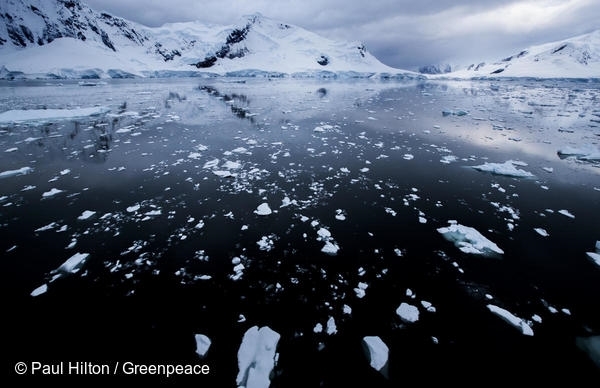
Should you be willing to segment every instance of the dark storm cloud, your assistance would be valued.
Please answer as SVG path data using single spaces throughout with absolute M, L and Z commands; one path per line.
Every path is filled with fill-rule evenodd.
M 264 0 L 247 1 L 197 0 L 143 0 L 138 1 L 106 0 L 87 0 L 89 6 L 150 26 L 157 26 L 170 22 L 198 20 L 209 23 L 222 24 L 234 24 L 244 15 L 260 12 L 266 16 L 302 27 L 332 39 L 364 42 L 370 51 L 383 62 L 391 66 L 412 69 L 424 64 L 452 63 L 462 65 L 483 59 L 497 59 L 498 55 L 509 55 L 527 46 L 557 40 L 591 31 L 600 27 L 600 2 L 596 0 L 523 0 L 504 1 L 490 0 L 375 0 L 370 2 L 341 0 L 270 1 Z

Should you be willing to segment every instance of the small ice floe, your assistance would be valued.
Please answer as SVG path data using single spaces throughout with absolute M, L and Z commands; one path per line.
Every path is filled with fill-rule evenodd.
M 496 244 L 489 240 L 476 230 L 476 229 L 456 223 L 456 221 L 449 221 L 450 225 L 447 227 L 438 228 L 437 231 L 443 235 L 448 240 L 454 243 L 462 252 L 466 253 L 483 255 L 490 254 L 504 254 L 503 250 L 499 248 Z
M 359 282 L 358 285 L 354 290 L 358 298 L 362 298 L 366 295 L 366 291 L 364 291 L 368 288 L 368 284 L 363 282 Z
M 574 219 L 575 217 L 574 215 L 567 210 L 564 209 L 560 210 L 557 212 L 567 217 Z
M 402 321 L 409 323 L 413 323 L 419 320 L 419 311 L 417 307 L 403 302 L 396 310 L 396 314 L 400 317 Z
M 415 158 L 414 157 L 412 154 L 404 154 L 403 157 L 403 159 L 407 160 L 411 160 Z
M 452 155 L 446 155 L 445 157 L 444 155 L 440 161 L 440 162 L 444 164 L 449 164 L 458 160 L 458 159 L 456 156 Z
M 549 235 L 549 234 L 545 229 L 541 228 L 534 228 L 534 231 L 538 233 L 540 236 L 544 237 L 548 237 Z
M 336 212 L 335 218 L 340 221 L 342 221 L 346 220 L 346 215 L 345 215 L 343 210 L 341 209 L 337 209 Z
M 141 205 L 137 204 L 136 205 L 130 206 L 126 208 L 126 211 L 130 213 L 133 213 L 139 210 Z
M 514 177 L 525 178 L 534 176 L 533 174 L 527 171 L 514 167 L 517 165 L 523 165 L 519 162 L 510 160 L 503 163 L 487 163 L 487 162 L 482 165 L 474 166 L 470 166 L 474 169 L 484 172 L 490 172 L 494 174 L 507 176 Z
M 343 306 L 343 313 L 349 315 L 352 313 L 352 308 L 349 306 L 345 304 Z
M 243 275 L 245 268 L 243 264 L 241 263 L 241 259 L 238 257 L 234 257 L 232 260 L 234 274 L 229 276 L 231 279 L 235 281 L 239 280 Z
M 596 264 L 596 265 L 600 266 L 600 240 L 598 241 L 596 241 L 595 248 L 595 252 L 586 252 L 586 254 L 590 260 Z
M 11 147 L 13 148 L 9 148 L 4 151 L 8 153 L 17 151 L 19 149 L 16 147 Z
M 369 361 L 371 367 L 386 377 L 388 373 L 387 368 L 388 368 L 389 348 L 383 341 L 380 337 L 376 336 L 365 336 L 362 340 L 363 349 Z
M 313 332 L 317 334 L 322 333 L 323 329 L 323 325 L 320 323 L 318 323 L 314 326 L 313 331 Z
M 73 274 L 78 272 L 89 257 L 89 253 L 76 253 L 68 259 L 56 269 L 51 272 L 59 274 L 57 275 L 62 275 L 70 273 Z
M 227 170 L 213 170 L 212 173 L 222 178 L 236 177 L 238 175 L 235 173 L 230 172 L 232 171 Z
M 205 357 L 205 356 L 209 349 L 211 345 L 211 341 L 206 335 L 200 334 L 195 334 L 196 349 L 196 353 L 201 357 Z
M 203 166 L 204 169 L 209 169 L 217 167 L 219 163 L 219 159 L 213 159 L 213 160 L 206 162 Z
M 43 284 L 35 289 L 29 294 L 33 297 L 34 297 L 38 296 L 47 292 L 48 288 L 47 284 Z
M 510 312 L 502 308 L 492 304 L 488 304 L 487 307 L 491 312 L 497 315 L 513 326 L 521 331 L 523 335 L 529 336 L 533 336 L 534 333 L 530 326 L 522 319 L 514 315 Z
M 432 305 L 433 304 L 427 301 L 423 300 L 422 299 L 421 304 L 428 312 L 434 313 L 436 312 L 436 308 Z
M 280 338 L 280 334 L 274 331 L 267 326 L 260 328 L 254 326 L 247 330 L 243 337 L 242 342 L 238 351 L 238 364 L 239 370 L 236 381 L 238 387 L 259 388 L 268 388 L 270 384 L 270 377 L 276 363 L 277 358 L 276 349 Z
M 267 203 L 261 203 L 254 212 L 255 214 L 264 216 L 265 215 L 269 215 L 273 212 Z
M 11 176 L 25 175 L 30 173 L 34 170 L 33 169 L 32 167 L 22 167 L 22 168 L 0 172 L 0 179 L 4 178 L 13 177 Z
M 337 333 L 337 327 L 335 321 L 336 320 L 332 317 L 329 317 L 329 318 L 326 324 L 326 332 L 328 335 L 332 335 Z
M 543 170 L 549 173 L 553 173 L 554 169 L 550 167 L 542 167 Z
M 38 232 L 47 231 L 53 229 L 59 225 L 55 222 L 51 222 L 51 223 L 41 227 L 34 230 L 34 232 Z
M 326 241 L 324 246 L 322 247 L 321 251 L 329 255 L 336 255 L 339 250 L 340 249 L 338 245 L 330 241 Z
M 96 211 L 85 210 L 77 219 L 80 220 L 86 220 L 95 215 L 96 213 Z
M 272 236 L 262 236 L 260 240 L 256 242 L 260 250 L 269 252 L 270 251 L 274 248 L 274 242 Z
M 63 192 L 65 190 L 55 189 L 57 188 L 52 188 L 52 189 L 48 191 L 43 193 L 42 196 L 44 198 L 46 198 L 51 197 Z

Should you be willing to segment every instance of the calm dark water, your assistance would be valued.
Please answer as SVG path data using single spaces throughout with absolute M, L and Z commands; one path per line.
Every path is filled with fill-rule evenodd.
M 0 124 L 0 172 L 32 167 L 31 173 L 0 178 L 2 283 L 8 327 L 5 331 L 9 375 L 16 361 L 116 361 L 208 363 L 213 373 L 197 381 L 212 386 L 235 386 L 237 352 L 244 332 L 253 325 L 268 326 L 281 334 L 271 387 L 360 385 L 389 386 L 441 376 L 451 382 L 479 382 L 481 377 L 547 382 L 557 377 L 597 378 L 600 370 L 577 344 L 577 339 L 600 335 L 600 268 L 586 257 L 600 238 L 600 173 L 597 162 L 558 158 L 556 151 L 566 146 L 598 148 L 598 85 L 566 82 L 444 83 L 407 84 L 364 82 L 177 79 L 114 82 L 86 88 L 73 83 L 5 83 L 0 86 L 0 111 L 105 106 L 110 113 L 89 117 Z M 505 251 L 502 255 L 486 256 L 463 253 L 437 231 L 451 220 L 474 228 Z M 370 368 L 361 347 L 362 337 L 379 335 L 390 348 L 389 380 Z M 477 171 L 470 166 L 518 160 L 516 167 L 532 173 L 534 177 L 518 178 Z M 530 326 L 535 336 L 526 336 L 486 308 L 489 303 L 506 309 Z M 419 308 L 419 321 L 406 324 L 395 312 L 403 301 Z M 90 254 L 76 273 L 55 270 L 77 252 Z M 213 340 L 206 358 L 196 356 L 194 337 L 199 332 Z M 327 241 L 340 249 L 333 255 L 321 251 Z M 273 213 L 261 216 L 255 210 L 266 202 Z M 326 327 L 332 317 L 337 333 L 327 334 Z M 34 297 L 30 294 L 44 284 L 48 291 Z M 428 312 L 421 301 L 432 302 L 436 312 Z M 467 115 L 442 114 L 463 110 Z M 63 191 L 44 197 L 53 188 Z

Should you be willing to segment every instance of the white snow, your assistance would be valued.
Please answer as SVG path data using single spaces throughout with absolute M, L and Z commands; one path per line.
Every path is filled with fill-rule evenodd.
M 204 357 L 208 351 L 211 345 L 211 341 L 206 335 L 200 334 L 195 334 L 196 348 L 196 352 L 200 357 Z
M 77 118 L 103 114 L 110 110 L 106 107 L 90 107 L 88 108 L 60 109 L 41 109 L 19 110 L 11 110 L 1 113 L 0 114 L 0 124 L 14 123 L 30 121 L 42 121 Z
M 522 319 L 514 315 L 510 312 L 504 309 L 492 304 L 488 304 L 487 307 L 490 311 L 497 315 L 513 326 L 521 331 L 523 335 L 530 336 L 534 335 L 533 331 L 529 325 Z
M 389 348 L 383 341 L 380 337 L 376 336 L 364 336 L 362 342 L 368 352 L 368 356 L 371 367 L 377 371 L 381 371 L 388 362 L 389 354 Z
M 419 317 L 419 311 L 417 307 L 404 302 L 396 309 L 396 313 L 404 322 L 411 323 L 418 321 Z
M 276 350 L 280 335 L 267 326 L 260 328 L 253 326 L 247 330 L 243 337 L 242 342 L 238 351 L 238 362 L 239 372 L 235 381 L 239 387 L 252 388 L 268 388 L 270 384 L 270 375 L 275 365 L 276 357 Z
M 516 161 L 509 160 L 503 163 L 489 163 L 487 162 L 482 165 L 474 166 L 470 166 L 478 171 L 489 172 L 494 174 L 515 177 L 533 177 L 533 174 L 527 171 L 520 169 L 514 166 L 519 165 Z
M 260 215 L 270 215 L 272 212 L 271 208 L 269 207 L 268 203 L 261 203 L 254 212 L 255 214 Z
M 85 210 L 77 219 L 80 220 L 86 220 L 95 215 L 96 213 L 96 211 Z
M 437 228 L 437 231 L 443 235 L 448 240 L 452 242 L 462 251 L 466 253 L 483 255 L 491 253 L 504 254 L 503 250 L 499 248 L 496 244 L 489 240 L 474 228 L 462 225 L 452 222 L 448 227 Z
M 0 173 L 0 179 L 15 176 L 21 175 L 25 175 L 32 172 L 34 168 L 28 167 L 24 167 L 14 170 L 9 170 L 1 172 Z

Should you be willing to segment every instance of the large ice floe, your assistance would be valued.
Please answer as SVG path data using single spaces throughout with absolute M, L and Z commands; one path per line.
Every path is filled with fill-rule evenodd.
M 501 175 L 513 177 L 525 178 L 534 176 L 533 174 L 527 171 L 517 168 L 516 165 L 521 166 L 527 164 L 510 160 L 503 163 L 489 163 L 487 162 L 482 165 L 472 166 L 476 170 L 484 172 L 489 172 L 497 175 Z
M 71 119 L 104 114 L 110 110 L 106 107 L 90 107 L 86 108 L 62 109 L 25 109 L 11 110 L 1 113 L 0 114 L 0 124 L 15 123 L 33 121 L 40 121 L 44 122 L 50 120 Z
M 492 304 L 488 304 L 487 307 L 491 312 L 497 315 L 510 324 L 522 332 L 523 335 L 530 336 L 534 335 L 533 331 L 529 325 L 522 319 L 516 316 L 510 312 L 502 308 Z
M 504 254 L 504 251 L 491 241 L 484 236 L 474 228 L 462 225 L 453 220 L 449 220 L 450 226 L 438 228 L 437 231 L 443 235 L 446 239 L 454 243 L 462 252 L 472 254 L 483 255 Z
M 247 330 L 243 337 L 242 342 L 238 351 L 238 360 L 239 372 L 236 379 L 237 387 L 254 388 L 268 388 L 270 384 L 270 375 L 276 363 L 276 348 L 281 335 L 267 326 L 259 328 L 256 325 Z

